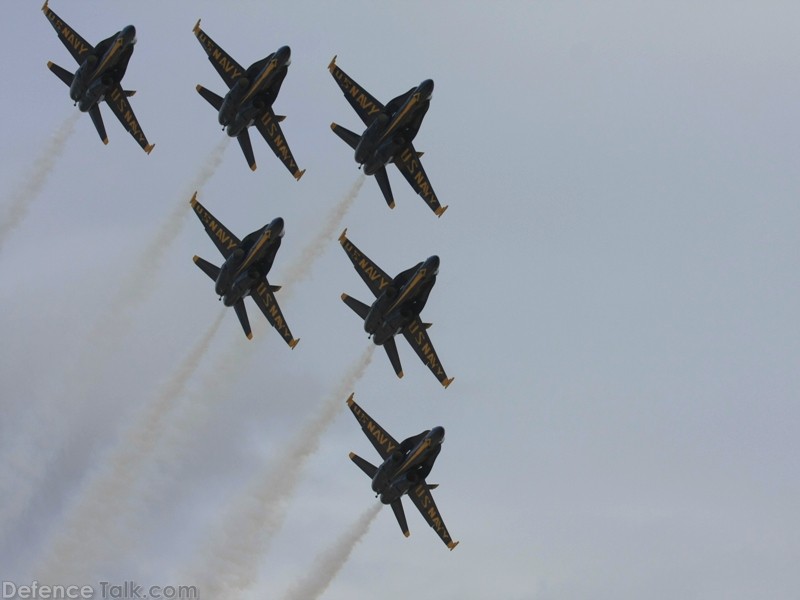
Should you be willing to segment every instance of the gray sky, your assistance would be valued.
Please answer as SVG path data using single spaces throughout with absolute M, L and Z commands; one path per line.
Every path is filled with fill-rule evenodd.
M 230 565 L 215 558 L 255 480 L 289 488 L 277 462 L 338 394 L 341 407 L 286 497 L 274 501 L 279 519 L 253 562 L 254 581 L 243 598 L 284 598 L 364 516 L 374 502 L 367 478 L 346 459 L 351 449 L 372 461 L 378 457 L 344 406 L 348 392 L 397 439 L 443 424 L 448 439 L 429 480 L 441 485 L 433 494 L 458 547 L 450 554 L 407 501 L 411 538 L 404 539 L 389 509 L 380 511 L 323 598 L 404 597 L 542 599 L 617 598 L 794 598 L 800 547 L 798 441 L 800 376 L 799 241 L 800 72 L 799 7 L 793 2 L 337 2 L 53 2 L 50 6 L 92 44 L 132 22 L 139 39 L 123 85 L 138 92 L 130 101 L 155 150 L 147 157 L 103 106 L 110 144 L 103 147 L 88 117 L 82 115 L 25 217 L 0 247 L 1 489 L 31 501 L 0 530 L 0 577 L 22 583 L 39 577 L 86 488 L 164 389 L 221 310 L 210 281 L 190 261 L 194 253 L 216 262 L 220 258 L 187 204 L 205 163 L 223 138 L 213 110 L 193 89 L 198 83 L 220 94 L 224 86 L 190 31 L 196 21 L 245 67 L 288 43 L 293 62 L 274 108 L 305 177 L 296 183 L 260 138 L 252 137 L 258 170 L 251 174 L 234 140 L 198 199 L 240 237 L 281 215 L 288 230 L 269 279 L 280 285 L 359 178 L 351 150 L 328 129 L 331 120 L 356 131 L 360 123 L 326 69 L 331 58 L 382 102 L 431 77 L 436 91 L 415 145 L 447 214 L 438 220 L 393 169 L 390 174 L 398 207 L 387 210 L 375 181 L 367 180 L 342 222 L 351 240 L 392 275 L 435 253 L 443 264 L 423 317 L 453 385 L 444 391 L 403 341 L 398 344 L 406 377 L 397 381 L 381 348 L 351 390 L 340 390 L 368 343 L 357 317 L 338 299 L 342 291 L 366 301 L 368 293 L 333 236 L 306 276 L 277 295 L 299 345 L 291 352 L 248 303 L 256 339 L 247 343 L 232 312 L 226 314 L 196 374 L 171 406 L 139 485 L 111 520 L 121 544 L 96 545 L 104 560 L 84 566 L 91 579 L 137 579 L 147 584 L 191 584 L 197 572 L 224 573 Z M 0 28 L 2 120 L 0 216 L 28 181 L 53 134 L 74 113 L 66 87 L 44 67 L 48 59 L 74 71 L 75 65 L 34 1 L 7 5 Z M 157 260 L 144 253 L 165 226 L 168 235 Z M 142 296 L 119 298 L 134 279 Z

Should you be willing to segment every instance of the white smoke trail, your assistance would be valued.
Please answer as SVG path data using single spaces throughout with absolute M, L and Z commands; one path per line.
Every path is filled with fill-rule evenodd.
M 267 551 L 272 537 L 279 529 L 285 518 L 288 500 L 293 494 L 300 480 L 302 469 L 309 458 L 317 451 L 322 435 L 344 405 L 344 400 L 364 373 L 374 354 L 374 345 L 370 344 L 358 361 L 350 368 L 333 393 L 314 414 L 314 419 L 305 426 L 281 454 L 274 460 L 273 468 L 257 475 L 230 505 L 219 527 L 206 546 L 206 550 L 189 581 L 197 581 L 204 598 L 231 598 L 244 593 L 256 583 L 260 563 Z
M 293 282 L 297 282 L 308 277 L 312 265 L 323 253 L 327 249 L 331 239 L 335 239 L 338 233 L 345 215 L 353 203 L 365 181 L 365 177 L 362 173 L 358 178 L 349 191 L 340 202 L 336 204 L 326 217 L 324 222 L 324 226 L 304 249 L 299 258 L 287 269 L 287 278 Z
M 129 513 L 128 506 L 133 500 L 132 487 L 137 484 L 145 463 L 151 455 L 154 445 L 167 425 L 166 421 L 174 402 L 198 367 L 221 323 L 225 312 L 221 313 L 189 353 L 155 399 L 145 408 L 112 450 L 107 460 L 89 477 L 72 509 L 65 519 L 63 525 L 49 545 L 48 554 L 37 574 L 46 581 L 89 581 L 92 575 L 90 568 L 112 553 L 123 540 L 119 519 Z
M 382 505 L 377 503 L 363 513 L 348 531 L 323 553 L 316 557 L 314 565 L 308 574 L 288 590 L 285 596 L 285 600 L 314 600 L 322 596 L 346 563 L 355 547 L 368 531 L 370 526 L 381 509 Z
M 43 153 L 34 162 L 31 172 L 25 174 L 25 183 L 11 195 L 11 201 L 0 221 L 0 251 L 7 237 L 22 221 L 27 214 L 30 205 L 38 196 L 45 184 L 52 170 L 56 160 L 62 153 L 80 115 L 80 112 L 75 112 L 62 123 L 45 147 Z
M 41 485 L 47 468 L 60 453 L 69 436 L 80 430 L 79 423 L 89 400 L 91 387 L 97 378 L 97 374 L 107 371 L 108 362 L 114 355 L 120 337 L 126 334 L 133 322 L 133 311 L 144 302 L 156 288 L 149 283 L 175 237 L 175 232 L 191 212 L 187 193 L 180 200 L 134 262 L 135 266 L 124 280 L 110 305 L 112 309 L 95 323 L 67 375 L 65 384 L 51 400 L 39 406 L 32 406 L 25 415 L 27 422 L 20 423 L 12 440 L 5 440 L 0 470 L 0 536 L 2 540 L 7 527 L 22 514 Z M 212 151 L 202 164 L 198 173 L 192 182 L 193 189 L 200 189 L 206 184 L 221 163 L 224 151 L 230 141 L 227 135 Z M 70 398 L 70 411 L 66 414 L 51 405 L 65 398 Z

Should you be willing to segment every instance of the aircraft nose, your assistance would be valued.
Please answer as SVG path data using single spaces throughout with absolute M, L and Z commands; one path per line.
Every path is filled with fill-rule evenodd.
M 291 58 L 291 51 L 289 46 L 282 46 L 275 52 L 275 57 L 279 64 L 284 65 L 284 64 L 289 65 Z
M 284 232 L 284 221 L 281 217 L 277 217 L 270 223 L 270 228 L 276 232 L 278 236 L 283 236 Z
M 444 440 L 445 436 L 445 432 L 444 428 L 440 426 L 436 426 L 431 430 L 429 435 L 432 440 L 434 444 L 441 444 Z
M 136 39 L 136 28 L 132 25 L 127 25 L 122 31 L 122 37 L 126 43 L 135 43 Z
M 420 84 L 419 89 L 420 92 L 424 97 L 429 98 L 431 97 L 434 87 L 434 83 L 432 79 L 426 79 Z
M 438 273 L 439 268 L 440 264 L 440 260 L 437 255 L 433 255 L 426 260 L 426 267 L 431 270 L 434 274 Z

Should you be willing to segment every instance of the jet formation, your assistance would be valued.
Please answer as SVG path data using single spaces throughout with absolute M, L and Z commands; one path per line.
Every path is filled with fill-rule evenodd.
M 364 322 L 364 329 L 375 344 L 384 347 L 394 370 L 399 379 L 404 376 L 394 337 L 401 332 L 413 349 L 446 389 L 454 379 L 448 378 L 426 331 L 432 324 L 422 322 L 420 314 L 436 281 L 439 268 L 439 257 L 434 255 L 401 272 L 393 278 L 388 275 L 348 239 L 344 230 L 339 238 L 339 242 L 359 275 L 376 298 L 370 306 L 344 293 L 341 298 Z
M 155 145 L 149 143 L 127 99 L 136 92 L 122 89 L 121 83 L 136 44 L 136 31 L 134 25 L 129 25 L 93 46 L 86 41 L 54 12 L 49 8 L 47 0 L 41 8 L 61 41 L 79 65 L 74 73 L 50 61 L 46 66 L 70 88 L 70 97 L 81 112 L 88 112 L 103 143 L 107 145 L 108 139 L 99 106 L 100 102 L 105 101 L 113 113 L 146 153 L 150 153 Z
M 366 126 L 361 136 L 335 123 L 331 123 L 331 129 L 355 151 L 354 158 L 366 175 L 374 176 L 389 207 L 394 209 L 395 203 L 386 169 L 387 164 L 394 163 L 417 194 L 423 198 L 431 210 L 440 217 L 448 207 L 441 205 L 419 160 L 423 153 L 416 151 L 412 143 L 430 106 L 434 83 L 431 79 L 425 79 L 419 85 L 392 99 L 384 106 L 360 85 L 336 65 L 336 55 L 327 67 L 347 100 Z
M 428 484 L 426 480 L 440 452 L 445 435 L 444 427 L 437 426 L 405 439 L 399 443 L 355 402 L 352 393 L 346 402 L 364 432 L 383 460 L 379 467 L 351 452 L 348 457 L 372 480 L 372 489 L 382 502 L 391 506 L 402 532 L 406 537 L 410 535 L 401 499 L 405 494 L 414 503 L 424 518 L 451 551 L 459 543 L 452 540 L 431 494 L 438 484 Z
M 233 307 L 247 338 L 252 340 L 252 333 L 243 299 L 250 296 L 271 324 L 292 350 L 300 340 L 293 337 L 274 295 L 281 287 L 269 284 L 267 278 L 284 234 L 284 220 L 279 217 L 240 240 L 220 222 L 196 199 L 196 191 L 189 203 L 225 260 L 220 268 L 196 255 L 192 258 L 196 265 L 215 282 L 215 291 L 226 307 Z
M 289 46 L 282 46 L 272 53 L 245 69 L 229 55 L 201 28 L 199 19 L 193 31 L 215 69 L 230 89 L 223 98 L 200 85 L 195 86 L 198 93 L 218 111 L 218 121 L 229 136 L 236 137 L 251 170 L 256 170 L 256 163 L 248 131 L 249 127 L 254 125 L 264 138 L 269 146 L 296 180 L 300 179 L 306 170 L 300 170 L 285 139 L 279 124 L 286 117 L 276 115 L 272 109 L 290 65 L 291 53 Z
M 438 217 L 448 208 L 441 205 L 419 160 L 422 155 L 413 145 L 431 101 L 434 83 L 430 78 L 383 104 L 339 68 L 334 57 L 327 68 L 366 128 L 360 135 L 332 122 L 332 131 L 353 149 L 356 162 L 366 175 L 374 176 L 389 208 L 396 206 L 386 168 L 392 163 Z M 426 331 L 432 325 L 422 321 L 421 313 L 437 280 L 441 259 L 435 254 L 390 277 L 346 237 L 346 228 L 338 240 L 356 271 L 376 298 L 368 305 L 344 293 L 340 298 L 362 319 L 364 329 L 373 343 L 384 348 L 397 377 L 404 377 L 395 339 L 401 333 L 445 389 L 451 384 Z M 217 112 L 218 122 L 229 137 L 236 137 L 251 171 L 257 168 L 248 129 L 254 125 L 289 172 L 299 181 L 304 173 L 297 165 L 279 124 L 285 119 L 272 109 L 291 64 L 291 50 L 286 44 L 244 69 L 201 28 L 199 19 L 192 30 L 212 65 L 228 87 L 223 97 L 198 84 L 196 90 Z M 286 231 L 284 221 L 279 216 L 240 240 L 198 201 L 196 191 L 189 204 L 224 259 L 219 266 L 195 255 L 192 260 L 214 283 L 215 293 L 226 307 L 232 307 L 248 340 L 253 336 L 244 300 L 248 295 L 292 350 L 300 340 L 293 336 L 274 295 L 280 288 L 267 280 Z M 383 504 L 390 505 L 405 537 L 410 535 L 401 498 L 407 496 L 451 551 L 458 543 L 452 540 L 430 492 L 438 486 L 426 482 L 444 442 L 444 427 L 438 426 L 397 442 L 354 401 L 352 393 L 346 403 L 383 461 L 377 466 L 351 452 L 349 457 L 372 481 L 372 489 Z M 88 112 L 104 144 L 108 141 L 99 106 L 104 101 L 148 155 L 155 145 L 149 143 L 127 101 L 135 92 L 122 89 L 122 82 L 136 43 L 136 29 L 130 24 L 93 47 L 50 9 L 47 0 L 41 9 L 78 66 L 74 73 L 49 61 L 48 68 L 69 87 L 70 97 L 81 112 Z

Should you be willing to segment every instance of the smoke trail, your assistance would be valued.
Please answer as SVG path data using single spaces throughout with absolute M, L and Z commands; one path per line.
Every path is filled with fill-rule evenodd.
M 0 220 L 0 251 L 7 237 L 21 222 L 27 214 L 30 205 L 36 198 L 44 186 L 57 158 L 61 155 L 80 115 L 80 112 L 75 112 L 65 120 L 52 137 L 41 155 L 34 161 L 32 171 L 25 175 L 25 183 L 11 195 L 11 204 L 6 208 L 6 213 Z
M 184 195 L 136 260 L 134 268 L 122 283 L 110 305 L 114 308 L 94 324 L 74 364 L 68 371 L 64 388 L 53 394 L 52 403 L 66 397 L 70 399 L 70 410 L 67 415 L 45 402 L 42 406 L 34 406 L 25 414 L 28 422 L 19 424 L 16 436 L 3 451 L 2 470 L 0 474 L 0 534 L 4 533 L 6 527 L 23 513 L 42 481 L 46 470 L 59 454 L 71 432 L 79 431 L 78 423 L 90 397 L 90 389 L 98 374 L 104 372 L 120 338 L 128 331 L 133 321 L 133 310 L 142 304 L 154 289 L 150 281 L 183 221 L 191 212 L 187 205 L 188 194 Z M 220 165 L 230 138 L 226 136 L 212 151 L 203 163 L 192 184 L 194 190 L 204 186 Z
M 152 452 L 154 444 L 163 432 L 170 409 L 205 355 L 225 313 L 221 312 L 204 335 L 189 353 L 152 403 L 146 407 L 110 453 L 107 461 L 91 476 L 54 540 L 49 545 L 48 555 L 40 571 L 40 576 L 49 581 L 64 581 L 68 580 L 87 581 L 94 573 L 87 571 L 114 551 L 120 541 L 120 516 L 124 517 L 133 498 L 131 492 Z
M 336 541 L 334 545 L 316 558 L 314 566 L 304 578 L 289 589 L 285 596 L 285 600 L 314 600 L 320 597 L 325 592 L 346 563 L 355 547 L 361 540 L 368 530 L 381 508 L 381 504 L 375 504 L 363 513 L 360 517 L 346 533 Z
M 316 259 L 320 257 L 328 246 L 329 242 L 338 234 L 344 217 L 356 198 L 365 180 L 363 173 L 358 178 L 349 191 L 340 202 L 335 205 L 325 218 L 324 226 L 304 249 L 300 256 L 287 270 L 287 277 L 293 284 L 308 277 L 311 267 Z
M 228 598 L 244 592 L 256 583 L 259 565 L 269 546 L 272 536 L 278 531 L 284 520 L 288 501 L 299 483 L 302 469 L 309 457 L 318 449 L 321 436 L 344 405 L 344 399 L 363 375 L 373 356 L 375 346 L 371 344 L 358 361 L 350 368 L 333 393 L 315 413 L 315 418 L 302 429 L 282 454 L 276 458 L 272 469 L 257 475 L 235 501 L 231 503 L 216 533 L 207 545 L 205 554 L 192 577 L 186 580 L 199 582 L 204 598 Z

